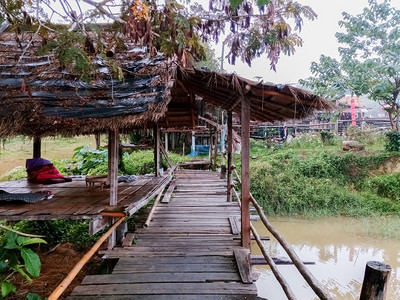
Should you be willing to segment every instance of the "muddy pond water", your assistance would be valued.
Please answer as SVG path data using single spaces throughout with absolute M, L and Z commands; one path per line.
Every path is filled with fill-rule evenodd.
M 309 269 L 313 274 L 332 295 L 336 299 L 359 299 L 366 263 L 370 261 L 380 261 L 390 265 L 392 269 L 389 282 L 387 300 L 393 300 L 400 299 L 400 241 L 395 239 L 380 238 L 372 236 L 363 232 L 363 220 L 359 219 L 338 217 L 334 218 L 303 219 L 299 218 L 280 218 L 270 219 L 274 226 L 285 238 L 303 261 L 314 261 L 316 265 L 308 265 Z M 257 284 L 259 296 L 271 300 L 287 299 L 283 291 L 268 266 L 254 266 L 260 274 Z M 314 293 L 293 265 L 279 265 L 279 269 L 288 282 L 295 295 L 301 300 L 319 299 Z M 271 237 L 271 241 L 263 241 L 272 257 L 288 257 L 282 247 Z M 260 235 L 271 236 L 261 222 L 253 222 Z M 254 242 L 252 248 L 252 254 L 262 254 Z

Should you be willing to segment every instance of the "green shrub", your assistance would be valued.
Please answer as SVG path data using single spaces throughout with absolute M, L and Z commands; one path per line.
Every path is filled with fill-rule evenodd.
M 382 197 L 386 197 L 394 200 L 400 203 L 400 173 L 394 173 L 392 174 L 387 174 L 379 176 L 374 177 L 368 182 L 368 186 L 370 187 L 373 192 Z
M 36 278 L 40 275 L 41 265 L 40 258 L 33 250 L 28 247 L 31 245 L 41 243 L 46 243 L 43 239 L 35 237 L 35 238 L 23 236 L 21 233 L 17 233 L 8 228 L 3 226 L 0 236 L 0 255 L 1 259 L 0 268 L 1 299 L 5 298 L 12 292 L 16 293 L 16 288 L 10 280 L 10 279 L 14 273 L 19 273 L 23 278 L 29 282 L 32 282 L 32 278 Z
M 99 168 L 100 165 L 106 165 L 107 167 L 108 161 L 108 151 L 100 149 L 101 150 L 94 149 L 90 149 L 88 145 L 87 145 L 76 148 L 73 158 L 77 159 L 76 163 L 72 166 L 71 170 L 73 174 L 82 175 L 87 175 L 90 170 L 94 169 Z
M 330 215 L 367 216 L 377 214 L 387 215 L 400 212 L 400 208 L 393 195 L 400 194 L 397 189 L 391 190 L 391 197 L 371 191 L 368 187 L 368 182 L 371 172 L 392 158 L 400 156 L 395 154 L 375 152 L 361 155 L 356 153 L 347 153 L 327 151 L 323 148 L 298 151 L 292 148 L 283 148 L 266 154 L 250 162 L 251 191 L 268 214 L 291 215 L 307 215 L 311 216 Z
M 13 169 L 8 172 L 0 178 L 0 182 L 3 181 L 8 181 L 21 179 L 27 177 L 26 169 L 24 167 L 20 166 Z
M 78 248 L 87 248 L 91 246 L 96 242 L 100 235 L 100 233 L 93 235 L 89 235 L 89 220 L 48 220 L 44 221 L 21 221 L 14 225 L 19 231 L 23 231 L 27 233 L 39 235 L 44 235 L 48 244 L 51 246 L 60 243 L 69 242 L 74 244 Z
M 400 151 L 400 132 L 392 131 L 386 133 L 387 140 L 385 146 L 385 148 L 387 151 L 398 152 Z
M 321 131 L 320 133 L 321 139 L 324 145 L 333 145 L 334 139 L 334 134 L 328 131 Z

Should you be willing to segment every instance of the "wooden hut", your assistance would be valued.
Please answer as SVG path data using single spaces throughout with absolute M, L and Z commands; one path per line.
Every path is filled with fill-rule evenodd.
M 90 218 L 96 221 L 93 226 L 98 227 L 106 223 L 105 218 L 134 213 L 138 208 L 164 188 L 168 178 L 159 180 L 152 185 L 147 181 L 144 185 L 154 187 L 144 191 L 139 198 L 133 197 L 135 187 L 117 185 L 117 174 L 118 134 L 139 128 L 154 128 L 156 166 L 159 166 L 159 128 L 195 128 L 198 124 L 198 113 L 195 98 L 199 97 L 228 111 L 228 144 L 232 139 L 232 112 L 241 114 L 242 132 L 242 174 L 243 178 L 242 199 L 242 231 L 246 236 L 242 245 L 249 247 L 249 188 L 248 158 L 249 154 L 249 128 L 250 120 L 270 122 L 304 118 L 315 110 L 327 109 L 331 104 L 308 92 L 294 87 L 254 82 L 240 77 L 235 74 L 224 74 L 191 68 L 180 67 L 173 61 L 165 59 L 161 54 L 150 57 L 146 50 L 126 42 L 123 49 L 101 53 L 91 53 L 91 65 L 87 67 L 92 69 L 90 80 L 84 81 L 74 65 L 61 65 L 52 54 L 38 55 L 38 51 L 44 40 L 33 33 L 18 35 L 3 33 L 0 37 L 0 138 L 22 135 L 34 138 L 34 157 L 40 157 L 40 138 L 48 136 L 72 136 L 82 134 L 109 133 L 109 171 L 110 195 L 105 195 L 104 191 L 86 191 L 84 197 L 81 190 L 85 187 L 78 180 L 55 187 L 55 196 L 48 204 L 0 203 L 0 219 L 10 220 L 68 218 Z M 16 183 L 2 183 L 0 188 L 13 193 L 24 193 L 45 188 L 20 181 Z M 228 149 L 228 192 L 231 187 L 232 155 Z M 119 80 L 112 78 L 116 71 L 119 75 Z M 76 188 L 62 191 L 62 186 Z M 121 68 L 116 67 L 116 61 Z

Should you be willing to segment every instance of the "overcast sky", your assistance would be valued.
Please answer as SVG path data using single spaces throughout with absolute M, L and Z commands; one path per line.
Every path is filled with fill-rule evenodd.
M 338 58 L 338 44 L 335 37 L 335 33 L 341 30 L 337 22 L 343 19 L 341 13 L 345 11 L 353 15 L 361 13 L 363 8 L 369 5 L 367 0 L 296 0 L 304 5 L 308 5 L 318 14 L 318 18 L 313 21 L 305 21 L 300 35 L 303 40 L 303 47 L 297 49 L 294 55 L 289 56 L 282 55 L 277 67 L 277 73 L 269 70 L 269 62 L 264 58 L 253 61 L 251 69 L 245 64 L 237 62 L 235 66 L 229 65 L 227 61 L 224 61 L 224 69 L 230 73 L 235 72 L 241 76 L 255 80 L 254 76 L 261 76 L 265 82 L 269 82 L 287 84 L 293 84 L 297 83 L 299 79 L 303 79 L 311 76 L 309 69 L 312 61 L 318 61 L 321 54 Z M 392 0 L 392 5 L 400 8 L 400 0 Z M 221 49 L 216 49 L 216 53 L 220 53 Z M 216 46 L 220 48 L 223 46 Z

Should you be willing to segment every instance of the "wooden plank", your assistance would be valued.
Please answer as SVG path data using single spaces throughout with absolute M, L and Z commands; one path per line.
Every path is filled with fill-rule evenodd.
M 117 264 L 113 270 L 113 274 L 127 273 L 131 274 L 142 273 L 189 273 L 193 272 L 198 273 L 215 273 L 224 272 L 224 273 L 233 272 L 231 273 L 237 272 L 237 267 L 232 264 L 183 264 L 179 265 L 173 264 L 168 264 L 156 265 L 152 264 L 144 265 L 137 265 Z
M 95 275 L 86 276 L 81 284 L 84 285 L 100 284 L 104 285 L 109 284 L 136 283 L 143 283 L 150 282 L 154 283 L 177 282 L 199 282 L 222 281 L 237 281 L 241 280 L 239 274 L 234 272 L 202 273 L 191 272 L 183 273 L 174 273 L 170 272 L 162 273 L 150 273 L 132 274 L 117 274 Z
M 253 280 L 251 272 L 251 271 L 250 250 L 246 248 L 240 247 L 234 249 L 234 253 L 236 260 L 237 265 L 239 272 L 241 278 L 243 283 L 249 283 L 247 284 L 253 283 Z
M 253 300 L 260 299 L 255 295 L 220 295 L 222 294 L 214 295 L 192 295 L 172 294 L 167 295 L 135 295 L 135 300 L 156 300 L 154 299 L 161 300 Z M 133 299 L 131 295 L 110 295 L 104 296 L 94 295 L 96 296 L 90 295 L 80 295 L 78 296 L 70 296 L 66 299 L 71 300 L 94 300 L 92 299 L 99 300 L 129 300 Z
M 176 180 L 172 180 L 162 200 L 161 199 L 161 203 L 169 203 L 171 196 L 176 186 Z
M 232 234 L 236 235 L 240 234 L 240 223 L 238 227 L 238 222 L 236 217 L 229 217 L 230 227 L 231 225 Z
M 79 295 L 127 295 L 125 294 L 134 295 L 166 295 L 170 294 L 205 295 L 209 294 L 222 295 L 237 295 L 242 294 L 249 295 L 253 295 L 257 293 L 255 286 L 251 285 L 245 285 L 234 282 L 216 282 L 218 283 L 210 282 L 208 283 L 155 283 L 111 284 L 99 286 L 100 285 L 82 285 L 75 288 L 71 294 L 76 296 Z
M 178 264 L 176 265 L 185 264 L 206 264 L 211 263 L 215 264 L 219 263 L 222 264 L 233 263 L 237 263 L 233 255 L 231 257 L 219 256 L 212 256 L 200 257 L 196 256 L 188 257 L 157 257 L 147 258 L 139 257 L 141 258 L 135 257 L 123 257 L 118 260 L 118 264 L 144 265 L 149 264 Z

